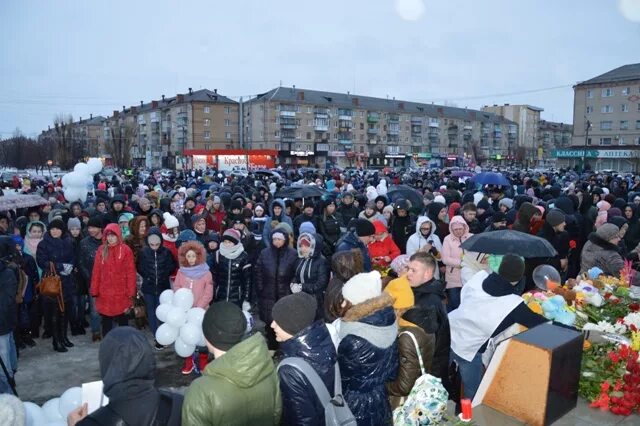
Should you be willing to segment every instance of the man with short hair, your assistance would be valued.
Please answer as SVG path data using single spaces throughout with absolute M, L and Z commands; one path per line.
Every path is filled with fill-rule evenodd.
M 469 232 L 472 234 L 482 233 L 484 229 L 482 227 L 477 217 L 477 209 L 476 205 L 472 202 L 466 202 L 462 207 L 460 213 L 463 217 L 469 228 Z
M 403 318 L 423 328 L 426 333 L 434 333 L 436 338 L 432 369 L 433 375 L 441 379 L 448 390 L 448 372 L 450 348 L 450 331 L 445 302 L 445 284 L 433 277 L 438 263 L 431 254 L 419 251 L 413 254 L 410 258 L 408 269 L 407 278 L 413 290 L 415 301 L 415 306 L 420 309 L 413 311 L 408 311 Z
M 351 220 L 357 218 L 360 212 L 359 208 L 354 205 L 354 196 L 349 191 L 342 196 L 342 201 L 340 205 L 337 210 L 342 218 L 342 223 L 339 225 L 343 228 L 347 229 Z
M 182 413 L 182 424 L 192 426 L 205 425 L 209 426 L 236 425 L 273 426 L 279 424 L 282 411 L 281 397 L 276 369 L 269 353 L 264 337 L 258 333 L 244 339 L 247 328 L 247 320 L 240 308 L 231 302 L 218 302 L 211 305 L 205 314 L 202 325 L 203 332 L 208 350 L 213 354 L 214 360 L 207 365 L 202 375 L 189 386 L 185 396 Z
M 102 231 L 104 224 L 102 216 L 98 214 L 90 218 L 87 227 L 87 236 L 81 240 L 79 249 L 78 266 L 78 271 L 80 304 L 84 307 L 84 298 L 89 296 L 90 308 L 90 324 L 92 332 L 92 342 L 101 341 L 100 316 L 95 308 L 95 303 L 94 298 L 88 295 L 90 286 L 95 258 L 98 249 L 102 244 Z M 80 326 L 84 331 L 84 326 L 85 320 L 83 316 L 77 330 L 80 331 Z
M 336 253 L 342 251 L 348 251 L 352 249 L 357 249 L 361 251 L 363 259 L 364 272 L 370 272 L 372 269 L 372 265 L 367 246 L 374 240 L 375 230 L 373 223 L 366 219 L 358 218 L 355 222 L 355 229 L 347 233 L 340 239 L 336 245 Z

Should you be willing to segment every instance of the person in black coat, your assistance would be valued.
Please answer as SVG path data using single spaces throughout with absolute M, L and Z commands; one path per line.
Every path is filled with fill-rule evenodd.
M 305 222 L 311 222 L 317 230 L 319 226 L 318 216 L 314 216 L 314 209 L 315 207 L 313 201 L 309 200 L 305 202 L 302 213 L 295 217 L 293 221 L 294 239 L 295 237 L 296 241 L 300 233 L 300 225 Z
M 16 297 L 18 290 L 18 271 L 10 266 L 17 254 L 14 243 L 10 237 L 3 235 L 0 239 L 0 349 L 0 354 L 10 377 L 13 378 L 14 373 L 17 369 L 17 361 L 16 348 L 13 336 L 13 331 L 17 324 L 17 319 L 18 315 L 17 310 Z M 0 369 L 0 393 L 12 393 L 8 378 Z
M 324 202 L 321 214 L 318 219 L 318 232 L 323 238 L 325 242 L 323 254 L 327 257 L 330 257 L 335 251 L 336 245 L 342 234 L 341 228 L 342 224 L 342 217 L 336 210 L 336 204 L 334 200 L 331 199 Z
M 146 246 L 141 250 L 137 260 L 136 268 L 138 273 L 142 278 L 142 291 L 145 302 L 148 319 L 150 328 L 154 335 L 160 324 L 155 314 L 156 310 L 160 303 L 159 296 L 163 291 L 171 288 L 169 278 L 177 266 L 176 262 L 170 250 L 166 247 L 162 245 L 162 237 L 160 229 L 156 227 L 151 227 L 146 238 Z M 156 346 L 161 346 L 156 343 Z
M 410 206 L 408 200 L 401 199 L 396 202 L 393 214 L 393 218 L 390 231 L 393 240 L 400 250 L 402 254 L 406 254 L 406 245 L 409 238 L 415 231 L 415 221 L 409 212 Z
M 65 234 L 66 227 L 61 219 L 57 218 L 50 222 L 48 231 L 42 241 L 38 244 L 36 258 L 37 264 L 44 273 L 51 271 L 52 266 L 62 283 L 62 293 L 61 298 L 44 297 L 44 315 L 50 319 L 52 325 L 53 343 L 54 350 L 58 352 L 67 352 L 67 348 L 75 346 L 69 340 L 67 336 L 73 304 L 73 294 L 75 294 L 75 285 L 71 276 L 74 266 L 74 252 L 72 242 Z
M 125 207 L 126 203 L 123 195 L 118 194 L 113 197 L 110 203 L 110 207 L 109 211 L 105 215 L 105 221 L 108 223 L 118 223 L 119 218 L 121 214 L 125 212 Z
M 290 285 L 293 279 L 297 257 L 296 251 L 289 246 L 289 238 L 288 231 L 280 227 L 276 227 L 270 234 L 270 245 L 261 252 L 257 260 L 254 277 L 256 294 L 257 294 L 260 317 L 267 325 L 272 323 L 271 310 L 276 301 L 285 296 L 291 294 Z M 276 349 L 275 336 L 272 329 L 266 328 L 267 340 L 270 349 Z
M 411 256 L 407 277 L 414 293 L 415 303 L 415 308 L 409 310 L 403 315 L 404 319 L 422 327 L 426 333 L 434 333 L 436 337 L 434 355 L 432 365 L 432 374 L 441 379 L 446 389 L 451 392 L 448 376 L 448 372 L 450 349 L 450 331 L 445 302 L 445 284 L 433 277 L 437 263 L 429 253 L 418 252 Z
M 68 419 L 68 424 L 74 426 L 125 425 L 150 425 L 177 426 L 181 425 L 182 396 L 158 390 L 154 385 L 156 374 L 156 362 L 152 349 L 143 333 L 131 327 L 126 326 L 113 329 L 109 332 L 99 347 L 100 374 L 103 384 L 103 392 L 109 399 L 108 404 L 89 414 L 84 406 L 72 411 Z
M 223 234 L 219 250 L 215 253 L 215 266 L 212 271 L 214 276 L 215 293 L 214 302 L 225 301 L 232 302 L 242 309 L 244 304 L 245 310 L 249 310 L 250 302 L 252 275 L 252 265 L 250 261 L 248 253 L 245 251 L 240 231 L 233 229 L 228 229 Z
M 324 305 L 324 293 L 328 284 L 330 271 L 326 260 L 321 253 L 321 249 L 318 245 L 314 234 L 302 232 L 297 241 L 297 249 L 298 257 L 295 268 L 295 273 L 291 287 L 291 291 L 296 292 L 301 291 L 316 297 L 317 307 L 316 319 L 320 319 L 323 314 L 322 308 Z
M 78 278 L 80 285 L 79 295 L 81 295 L 80 299 L 81 303 L 84 303 L 85 298 L 89 298 L 91 312 L 90 313 L 91 318 L 90 323 L 93 341 L 100 340 L 100 315 L 97 313 L 93 299 L 89 294 L 89 290 L 93 268 L 97 250 L 102 244 L 102 230 L 104 223 L 101 215 L 92 216 L 87 225 L 87 236 L 81 240 L 80 245 L 79 255 L 77 260 Z
M 335 365 L 337 361 L 337 354 L 329 332 L 323 321 L 314 321 L 313 312 L 317 310 L 315 299 L 306 293 L 302 292 L 281 298 L 273 307 L 273 326 L 280 347 L 275 356 L 278 361 L 293 357 L 300 358 L 309 364 L 319 376 L 330 395 L 334 395 Z M 295 367 L 287 365 L 283 365 L 278 368 L 278 372 L 283 410 L 281 421 L 282 425 L 296 425 L 319 426 L 325 425 L 324 407 L 307 377 Z
M 342 220 L 341 227 L 348 229 L 349 224 L 352 220 L 357 218 L 360 212 L 360 209 L 354 205 L 354 198 L 353 194 L 349 193 L 345 193 L 342 197 L 342 201 L 340 206 L 337 210 L 340 215 Z

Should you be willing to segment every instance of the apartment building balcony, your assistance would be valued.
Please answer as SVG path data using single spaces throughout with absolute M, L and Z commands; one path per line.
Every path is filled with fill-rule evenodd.
M 325 119 L 329 117 L 329 109 L 327 108 L 315 108 L 314 110 L 314 114 L 316 118 L 325 118 Z
M 400 119 L 399 115 L 394 114 L 390 114 L 388 117 L 388 122 L 391 123 L 399 123 Z
M 473 126 L 471 125 L 465 125 L 463 128 L 464 131 L 469 131 L 469 132 L 473 130 Z
M 399 135 L 395 134 L 390 134 L 389 136 L 388 134 L 387 141 L 390 143 L 398 143 L 400 139 Z
M 379 142 L 375 139 L 368 139 L 367 143 L 370 145 L 377 145 L 378 143 Z
M 289 143 L 296 142 L 296 138 L 295 137 L 287 136 L 282 136 L 280 139 L 281 142 L 284 143 Z
M 351 146 L 353 142 L 351 139 L 346 139 L 340 139 L 339 138 L 338 143 L 342 145 L 347 145 Z
M 422 126 L 418 125 L 412 125 L 411 128 L 411 134 L 413 135 L 417 135 L 422 134 Z
M 283 110 L 281 109 L 279 113 L 280 117 L 296 117 L 296 111 L 294 110 Z
M 454 125 L 452 126 L 450 126 L 447 130 L 447 135 L 449 138 L 450 139 L 457 139 L 459 133 L 458 126 Z
M 516 133 L 508 133 L 508 141 L 511 143 L 515 141 L 517 136 Z
M 517 127 L 514 125 L 509 125 L 508 129 L 508 133 L 511 134 L 516 134 L 517 132 Z
M 348 109 L 338 109 L 338 119 L 341 120 L 347 120 L 351 121 L 353 113 L 352 110 Z
M 328 124 L 315 124 L 314 126 L 314 130 L 318 132 L 323 132 L 328 131 L 329 127 Z
M 411 116 L 411 122 L 412 124 L 421 125 L 422 123 L 422 117 Z
M 439 138 L 440 134 L 439 129 L 435 128 L 430 128 L 428 132 L 428 137 L 431 138 Z
M 435 127 L 439 127 L 439 121 L 438 119 L 430 118 L 429 121 L 429 127 L 433 128 Z
M 421 146 L 423 145 L 423 141 L 422 137 L 411 137 L 411 145 L 414 146 Z
M 472 139 L 472 134 L 470 133 L 466 133 L 466 131 L 463 135 L 463 139 L 466 141 L 468 141 Z
M 400 130 L 398 129 L 389 129 L 387 132 L 388 135 L 397 136 L 399 136 L 400 132 Z
M 367 133 L 370 134 L 379 134 L 380 130 L 376 128 L 370 127 L 368 128 L 367 129 Z
M 369 123 L 378 123 L 380 119 L 380 117 L 379 113 L 371 112 L 369 114 L 368 112 L 367 121 Z
M 483 147 L 488 147 L 489 145 L 489 138 L 484 136 L 483 135 L 480 139 L 481 145 Z
M 297 123 L 295 119 L 281 119 L 280 123 L 280 127 L 283 129 L 297 129 L 298 127 Z

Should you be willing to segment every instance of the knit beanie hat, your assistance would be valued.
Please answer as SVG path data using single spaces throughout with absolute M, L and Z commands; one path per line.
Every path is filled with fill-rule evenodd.
M 124 213 L 120 215 L 118 219 L 118 222 L 125 222 L 129 223 L 133 217 L 134 217 L 132 213 Z
M 163 215 L 164 222 L 163 223 L 166 227 L 168 229 L 179 227 L 179 223 L 178 219 L 174 216 L 167 212 L 166 211 Z
M 66 230 L 65 224 L 64 224 L 63 220 L 58 217 L 55 218 L 55 219 L 50 222 L 48 228 L 49 230 L 54 229 L 58 229 L 64 231 Z
M 81 229 L 81 224 L 80 219 L 73 217 L 75 218 L 69 218 L 67 223 L 67 227 L 69 230 L 74 229 Z
M 360 218 L 356 220 L 355 228 L 357 236 L 361 237 L 370 236 L 375 234 L 375 227 L 370 221 L 365 219 Z
M 561 210 L 557 209 L 553 209 L 548 212 L 546 219 L 546 221 L 550 226 L 554 227 L 559 225 L 565 222 L 565 216 L 563 212 Z
M 373 222 L 373 223 L 375 231 L 375 234 L 380 234 L 388 232 L 388 230 L 385 224 L 382 222 L 378 220 L 377 220 Z
M 100 228 L 100 229 L 104 228 L 104 225 L 102 217 L 100 215 L 97 215 L 90 217 L 87 226 L 90 227 Z
M 492 222 L 494 223 L 503 222 L 507 220 L 506 215 L 501 211 L 496 211 L 498 212 L 494 212 L 492 216 Z
M 247 328 L 247 320 L 241 309 L 233 303 L 224 301 L 214 303 L 208 308 L 204 316 L 202 326 L 204 336 L 208 342 L 218 349 L 223 351 L 227 351 L 242 340 Z
M 524 262 L 522 258 L 518 256 L 509 254 L 503 256 L 498 272 L 499 275 L 507 281 L 512 282 L 510 283 L 517 282 L 523 277 L 525 266 Z
M 227 229 L 223 234 L 222 239 L 223 243 L 225 241 L 230 241 L 235 245 L 241 242 L 241 237 L 240 232 L 235 229 Z
M 376 205 L 375 201 L 371 200 L 369 201 L 367 201 L 365 205 L 365 209 L 369 209 L 376 210 Z
M 609 241 L 615 238 L 619 235 L 619 228 L 615 225 L 611 223 L 606 223 L 597 228 L 596 235 L 600 238 L 606 241 Z
M 161 244 L 162 240 L 160 236 L 156 234 L 150 234 L 149 236 L 148 234 L 147 240 L 149 244 Z
M 300 234 L 305 233 L 316 235 L 316 229 L 313 223 L 308 221 L 306 221 L 301 224 L 299 228 L 299 232 Z
M 440 195 L 436 195 L 438 196 L 435 196 L 433 201 L 436 203 L 440 203 L 446 205 L 446 201 L 444 197 L 445 196 Z
M 361 303 L 367 300 L 372 299 L 381 295 L 382 289 L 381 276 L 378 271 L 372 271 L 367 273 L 360 273 L 354 276 L 345 283 L 342 289 L 343 298 L 348 301 L 353 305 Z
M 214 196 L 213 199 L 213 203 L 216 204 L 220 204 L 221 202 L 221 198 L 218 196 Z
M 315 297 L 305 292 L 300 292 L 283 297 L 274 304 L 272 311 L 272 318 L 277 323 L 280 328 L 289 334 L 295 335 L 313 323 L 316 315 L 317 307 L 317 302 Z
M 504 206 L 508 208 L 506 209 L 510 209 L 513 208 L 513 204 L 514 204 L 513 200 L 509 198 L 504 198 L 499 201 L 499 206 Z

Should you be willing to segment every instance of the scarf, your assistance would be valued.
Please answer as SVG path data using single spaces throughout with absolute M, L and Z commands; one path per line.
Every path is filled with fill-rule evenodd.
M 207 272 L 209 272 L 209 266 L 205 263 L 201 263 L 203 264 L 196 265 L 192 267 L 185 266 L 181 266 L 179 269 L 181 273 L 185 275 L 187 278 L 194 279 L 198 279 Z
M 25 250 L 28 254 L 32 255 L 35 259 L 37 251 L 37 247 L 38 245 L 42 240 L 42 238 L 38 239 L 31 238 L 27 235 L 24 240 Z
M 228 259 L 234 260 L 235 259 L 243 252 L 244 252 L 244 247 L 242 243 L 239 243 L 229 248 L 228 248 L 223 244 L 220 245 L 219 250 L 220 254 L 224 257 Z

